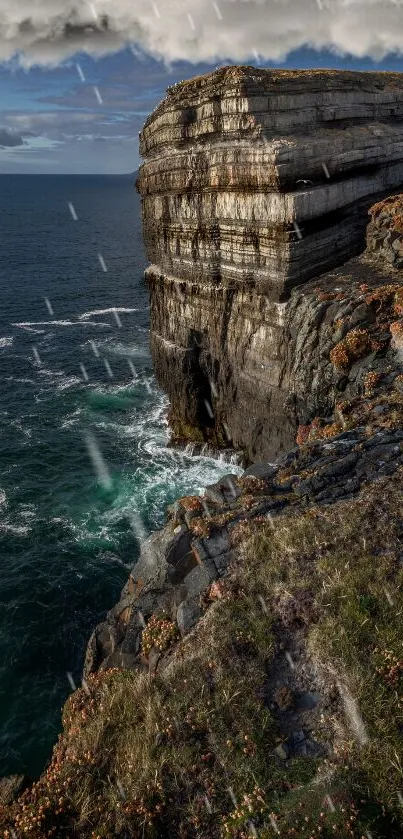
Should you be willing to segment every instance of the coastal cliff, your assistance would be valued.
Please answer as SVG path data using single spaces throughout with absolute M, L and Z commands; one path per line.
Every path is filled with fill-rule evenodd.
M 151 337 L 161 380 L 169 382 L 173 412 L 180 386 L 184 404 L 192 407 L 202 439 L 220 439 L 216 425 L 204 426 L 198 408 L 205 398 L 216 419 L 221 404 L 223 430 L 254 461 L 240 477 L 231 473 L 198 496 L 179 498 L 167 511 L 167 525 L 146 539 L 118 602 L 94 630 L 88 644 L 81 687 L 72 693 L 63 710 L 63 729 L 46 772 L 33 784 L 17 777 L 0 782 L 0 835 L 7 839 L 66 837 L 75 839 L 275 839 L 278 835 L 291 839 L 401 839 L 403 828 L 402 789 L 403 667 L 401 617 L 403 609 L 403 523 L 401 497 L 403 467 L 403 194 L 392 194 L 365 209 L 359 240 L 351 206 L 352 232 L 344 263 L 333 251 L 325 270 L 287 290 L 287 301 L 274 300 L 245 282 L 234 292 L 231 316 L 224 324 L 215 285 L 162 273 L 151 283 L 152 329 L 176 317 L 175 332 Z M 278 366 L 283 372 L 276 402 L 262 373 L 272 311 L 277 312 Z M 232 394 L 233 417 L 227 416 L 224 396 L 252 362 L 246 348 L 251 334 L 262 336 L 254 346 L 256 374 L 252 388 Z M 157 112 L 167 145 L 176 143 L 182 129 L 164 103 Z M 234 367 L 204 366 L 208 347 L 228 347 L 231 337 Z M 402 87 L 395 74 L 380 74 L 380 107 Z M 367 74 L 345 74 L 357 77 L 356 94 L 375 96 L 373 84 L 358 81 Z M 260 429 L 252 418 L 264 380 Z M 192 329 L 199 333 L 197 346 L 183 352 Z M 151 143 L 155 114 L 145 128 L 143 143 Z M 211 390 L 197 390 L 201 367 Z M 207 84 L 202 78 L 188 85 L 197 92 Z M 354 98 L 356 119 L 368 119 Z M 268 463 L 266 451 L 277 453 L 276 463 Z M 176 167 L 165 176 L 170 190 Z M 247 68 L 237 68 L 240 77 L 253 75 Z M 286 270 L 281 280 L 286 288 L 291 276 Z
M 298 425 L 307 420 L 306 407 L 309 401 L 312 416 L 334 408 L 336 395 L 344 390 L 346 380 L 328 373 L 318 377 L 311 345 L 302 352 L 296 313 L 289 304 L 292 289 L 339 266 L 364 250 L 369 206 L 403 184 L 403 82 L 400 74 L 333 71 L 294 71 L 262 70 L 250 67 L 228 67 L 170 88 L 167 96 L 147 121 L 139 140 L 144 161 L 136 185 L 142 197 L 144 240 L 151 265 L 147 270 L 151 308 L 151 343 L 156 375 L 171 401 L 170 420 L 174 440 L 206 441 L 243 450 L 246 464 L 260 458 L 272 459 L 292 446 Z M 343 276 L 365 276 L 367 268 L 354 263 L 334 278 L 335 286 L 343 286 Z M 306 326 L 313 342 L 317 323 Z M 304 377 L 307 386 L 301 392 L 300 381 Z
M 240 477 L 229 475 L 200 495 L 179 499 L 167 512 L 167 525 L 147 539 L 118 602 L 91 635 L 81 687 L 70 696 L 63 710 L 63 729 L 46 772 L 33 784 L 18 776 L 0 782 L 0 828 L 4 839 L 70 836 L 74 839 L 234 839 L 287 837 L 400 839 L 403 829 L 401 784 L 403 705 L 403 665 L 400 615 L 403 609 L 403 521 L 400 502 L 403 471 L 403 280 L 392 255 L 403 199 L 401 195 L 372 207 L 368 241 L 373 245 L 373 224 L 382 235 L 376 248 L 378 267 L 357 286 L 346 273 L 343 294 L 335 292 L 332 271 L 305 295 L 312 322 L 336 319 L 327 352 L 330 365 L 355 381 L 360 394 L 336 403 L 334 412 L 299 426 L 293 447 L 274 464 L 256 463 Z M 293 290 L 290 302 L 300 311 L 299 291 Z M 368 326 L 356 326 L 365 312 Z

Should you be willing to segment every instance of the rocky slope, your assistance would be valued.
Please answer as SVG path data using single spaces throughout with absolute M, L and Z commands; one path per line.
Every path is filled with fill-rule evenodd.
M 288 411 L 288 398 L 297 386 L 295 378 L 305 374 L 305 359 L 297 372 L 289 357 L 298 356 L 296 314 L 289 305 L 292 288 L 341 264 L 364 249 L 368 206 L 403 183 L 403 82 L 401 74 L 330 71 L 269 71 L 237 66 L 174 86 L 147 122 L 141 135 L 141 151 L 146 161 L 139 171 L 138 188 L 142 197 L 145 242 L 151 265 L 146 273 L 151 295 L 151 343 L 157 375 L 171 402 L 170 420 L 175 439 L 212 440 L 215 444 L 243 449 L 246 461 L 275 456 L 290 447 L 303 416 Z M 333 392 L 341 383 L 322 381 L 321 406 L 334 403 Z M 339 275 L 333 274 L 337 286 L 357 268 L 354 263 Z
M 67 837 L 85 839 L 246 839 L 250 836 L 327 839 L 399 839 L 403 829 L 401 784 L 403 707 L 403 667 L 401 621 L 403 606 L 403 521 L 400 502 L 403 467 L 403 375 L 399 357 L 403 319 L 403 280 L 375 285 L 345 286 L 343 300 L 321 285 L 310 293 L 310 307 L 322 312 L 345 310 L 345 336 L 338 317 L 329 354 L 331 365 L 350 373 L 354 366 L 360 394 L 338 403 L 334 413 L 300 426 L 293 449 L 275 464 L 254 463 L 241 478 L 231 475 L 205 490 L 204 496 L 182 498 L 168 511 L 167 526 L 147 539 L 118 603 L 94 632 L 88 648 L 82 687 L 71 695 L 63 711 L 63 730 L 46 773 L 17 797 L 23 779 L 12 779 L 0 789 L 0 828 L 5 839 Z M 364 307 L 371 315 L 366 329 L 347 328 Z M 387 345 L 374 349 L 381 329 Z
M 307 335 L 314 334 L 317 339 L 312 353 L 318 391 L 329 367 L 336 374 L 345 376 L 347 380 L 343 396 L 330 414 L 316 411 L 315 390 L 308 364 L 305 377 L 298 384 L 301 403 L 310 387 L 312 401 L 299 410 L 306 413 L 307 422 L 299 426 L 293 448 L 273 464 L 262 462 L 251 465 L 240 479 L 231 474 L 215 485 L 206 488 L 204 498 L 194 497 L 181 499 L 168 512 L 168 524 L 163 530 L 155 533 L 143 544 L 140 559 L 132 571 L 121 600 L 94 632 L 89 645 L 84 672 L 86 676 L 98 668 L 142 666 L 141 641 L 144 624 L 162 606 L 176 622 L 181 633 L 185 633 L 201 615 L 198 598 L 211 584 L 222 576 L 233 559 L 233 535 L 242 521 L 289 512 L 294 514 L 316 503 L 325 505 L 354 497 L 365 484 L 386 475 L 393 475 L 403 464 L 403 376 L 400 355 L 403 338 L 403 281 L 378 285 L 346 283 L 342 294 L 333 291 L 335 278 L 328 276 L 328 284 L 305 292 L 302 304 L 297 292 L 292 295 L 292 305 L 301 319 L 299 330 L 300 352 L 310 356 Z M 328 338 L 318 341 L 322 328 Z

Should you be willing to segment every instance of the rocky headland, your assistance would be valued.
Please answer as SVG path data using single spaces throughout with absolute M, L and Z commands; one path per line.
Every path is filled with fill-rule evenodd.
M 305 299 L 306 332 L 311 340 L 300 354 L 306 335 L 301 336 L 296 308 L 301 313 L 301 298 L 294 310 L 290 304 L 290 290 L 312 278 L 341 265 L 364 250 L 368 207 L 403 183 L 403 84 L 401 74 L 324 71 L 257 70 L 251 67 L 228 67 L 170 88 L 167 97 L 148 119 L 139 139 L 144 162 L 140 169 L 137 187 L 142 197 L 145 245 L 151 265 L 147 272 L 151 301 L 151 343 L 156 373 L 171 402 L 170 420 L 175 440 L 207 441 L 244 450 L 246 462 L 274 457 L 293 446 L 297 425 L 306 421 L 306 396 L 314 413 L 326 412 L 344 386 L 342 377 L 318 371 L 315 347 L 317 325 Z M 355 273 L 355 263 L 328 278 L 337 287 Z M 296 393 L 296 413 L 289 409 L 289 398 Z M 366 275 L 368 269 L 357 264 L 357 275 Z
M 147 272 L 151 296 L 151 339 L 157 375 L 170 396 L 174 440 L 199 440 L 243 450 L 246 469 L 241 477 L 230 473 L 199 496 L 180 498 L 167 511 L 167 525 L 147 539 L 118 602 L 92 634 L 86 654 L 82 686 L 65 703 L 62 732 L 46 772 L 32 785 L 19 778 L 8 779 L 0 790 L 2 836 L 140 839 L 310 838 L 400 839 L 403 829 L 403 638 L 403 525 L 401 484 L 403 475 L 403 199 L 403 78 L 400 74 L 264 71 L 249 68 L 226 68 L 175 87 L 148 120 L 140 138 L 145 162 L 139 174 L 146 242 L 153 265 Z

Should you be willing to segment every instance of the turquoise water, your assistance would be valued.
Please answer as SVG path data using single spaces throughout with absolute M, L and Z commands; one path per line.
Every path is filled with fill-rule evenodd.
M 139 200 L 130 177 L 0 176 L 0 750 L 2 775 L 19 771 L 35 775 L 43 769 L 60 729 L 60 708 L 71 690 L 67 672 L 79 683 L 85 647 L 93 627 L 114 604 L 138 555 L 139 540 L 163 524 L 165 506 L 181 495 L 198 492 L 230 469 L 226 462 L 169 448 L 165 397 L 155 383 L 149 351 L 149 307 L 143 272 L 146 263 L 142 240 Z

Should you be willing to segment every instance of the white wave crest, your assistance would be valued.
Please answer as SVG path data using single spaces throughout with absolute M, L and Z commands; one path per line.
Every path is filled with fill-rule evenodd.
M 94 326 L 107 328 L 111 328 L 113 324 L 107 323 L 103 323 L 96 321 L 95 322 L 86 320 L 85 322 L 80 320 L 76 321 L 68 320 L 51 320 L 49 321 L 25 322 L 12 323 L 12 326 L 24 329 L 28 331 L 37 331 L 42 333 L 46 330 L 35 330 L 31 327 L 40 326 L 48 326 L 50 325 L 66 327 L 77 326 Z
M 57 386 L 57 391 L 63 391 L 72 387 L 78 384 L 82 384 L 82 379 L 73 375 L 73 376 L 68 377 Z
M 20 378 L 12 376 L 8 376 L 5 380 L 8 381 L 12 381 L 18 383 L 23 383 L 36 384 L 34 380 L 30 378 L 23 378 L 25 377 Z
M 143 358 L 147 358 L 151 355 L 148 346 L 140 345 L 138 344 L 126 345 L 119 342 L 114 344 L 108 344 L 108 352 L 112 355 L 114 355 L 132 358 L 132 357 Z
M 79 315 L 79 321 L 87 320 L 93 316 L 101 315 L 106 314 L 113 314 L 114 312 L 121 313 L 129 313 L 139 311 L 137 308 L 115 307 L 110 307 L 112 308 L 92 310 Z
M 0 523 L 0 531 L 7 533 L 11 533 L 17 535 L 26 536 L 30 532 L 31 528 L 27 526 L 17 526 L 6 523 Z
M 78 407 L 73 413 L 69 414 L 66 418 L 61 424 L 61 429 L 69 428 L 74 425 L 75 425 L 79 422 L 83 412 L 82 407 Z
M 42 329 L 36 329 L 31 326 L 30 326 L 23 324 L 12 324 L 13 326 L 17 326 L 22 329 L 23 329 L 28 332 L 35 334 L 44 334 L 46 330 Z
M 0 339 L 0 348 L 4 348 L 12 345 L 14 340 L 13 337 L 3 337 L 1 338 Z

